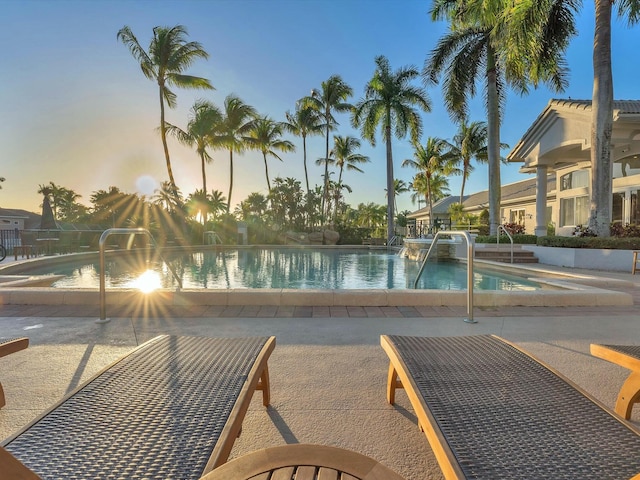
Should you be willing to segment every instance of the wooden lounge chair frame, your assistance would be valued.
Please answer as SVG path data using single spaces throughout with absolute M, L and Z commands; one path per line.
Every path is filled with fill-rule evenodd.
M 299 479 L 388 480 L 404 480 L 400 476 L 370 457 L 349 450 L 327 446 L 303 444 L 294 444 L 268 448 L 250 453 L 230 461 L 204 476 L 201 480 L 226 480 Z
M 418 425 L 424 432 L 446 479 L 481 479 L 578 478 L 582 480 L 627 479 L 637 476 L 640 472 L 640 430 L 617 415 L 572 382 L 515 345 L 496 336 L 483 335 L 464 337 L 404 337 L 382 335 L 381 345 L 389 357 L 387 396 L 389 403 L 395 403 L 395 394 L 398 387 L 405 390 L 417 417 Z
M 267 361 L 275 346 L 275 337 L 212 338 L 196 337 L 173 337 L 161 335 L 143 344 L 99 373 L 19 432 L 2 443 L 6 450 L 0 453 L 0 480 L 9 468 L 18 471 L 21 462 L 24 466 L 23 478 L 53 477 L 101 478 L 109 475 L 120 478 L 132 476 L 140 468 L 144 478 L 198 478 L 226 461 L 237 437 L 254 392 L 262 390 L 262 404 L 267 407 L 270 402 L 270 387 Z M 59 428 L 67 419 L 66 428 Z
M 5 356 L 27 348 L 29 344 L 29 339 L 24 337 L 20 337 L 22 338 L 11 339 L 3 341 L 0 341 L 0 358 Z M 3 388 L 0 382 L 0 408 L 6 405 L 6 402 Z
M 628 420 L 631 418 L 633 405 L 640 402 L 640 346 L 590 344 L 590 350 L 592 355 L 609 361 L 632 371 L 622 386 L 617 398 L 615 409 L 616 413 Z

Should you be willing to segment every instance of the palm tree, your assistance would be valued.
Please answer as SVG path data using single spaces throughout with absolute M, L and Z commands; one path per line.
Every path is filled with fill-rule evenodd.
M 509 84 L 521 93 L 526 93 L 529 84 L 548 83 L 555 91 L 562 91 L 566 85 L 563 52 L 575 30 L 573 22 L 556 21 L 566 19 L 567 7 L 571 0 L 551 0 L 554 15 L 542 20 L 537 25 L 529 21 L 521 23 L 523 27 L 529 27 L 526 36 L 512 27 L 512 17 L 521 18 L 524 4 L 549 4 L 549 2 L 516 2 L 512 5 L 504 1 L 488 2 L 484 0 L 435 0 L 431 10 L 432 20 L 446 20 L 450 22 L 450 32 L 441 38 L 425 63 L 423 74 L 425 80 L 436 83 L 439 75 L 445 73 L 443 84 L 445 105 L 454 119 L 460 121 L 468 116 L 468 98 L 475 96 L 477 79 L 484 79 L 485 101 L 487 112 L 487 153 L 489 168 L 489 215 L 490 233 L 495 234 L 500 221 L 501 186 L 500 175 L 500 119 L 505 100 L 505 82 Z
M 222 120 L 222 114 L 218 108 L 210 102 L 203 100 L 198 100 L 192 106 L 186 132 L 178 127 L 168 123 L 166 125 L 168 133 L 173 135 L 183 144 L 192 147 L 195 145 L 197 153 L 201 161 L 202 183 L 202 191 L 207 192 L 206 172 L 205 165 L 211 162 L 212 158 L 206 150 L 215 134 L 215 130 Z
M 454 137 L 450 152 L 453 157 L 453 161 L 461 167 L 462 180 L 460 194 L 460 203 L 463 203 L 464 191 L 466 182 L 474 168 L 470 161 L 474 159 L 478 162 L 487 163 L 487 126 L 486 122 L 476 121 L 469 123 L 465 120 L 461 120 L 458 131 Z
M 449 153 L 449 144 L 445 140 L 433 137 L 428 137 L 425 146 L 418 144 L 414 144 L 414 159 L 407 159 L 403 161 L 402 167 L 412 167 L 422 174 L 423 174 L 426 181 L 427 193 L 426 197 L 429 207 L 429 216 L 430 222 L 433 222 L 433 211 L 434 195 L 431 189 L 431 181 L 433 176 L 440 175 L 447 175 L 455 172 L 455 167 L 452 163 Z
M 409 133 L 413 142 L 417 142 L 421 134 L 422 128 L 422 122 L 417 107 L 426 112 L 431 111 L 430 101 L 425 90 L 409 83 L 420 75 L 414 67 L 404 67 L 392 72 L 387 57 L 379 56 L 375 58 L 376 68 L 372 78 L 365 88 L 365 97 L 356 104 L 353 112 L 352 123 L 355 128 L 361 127 L 363 137 L 375 145 L 375 134 L 379 124 L 382 131 L 382 137 L 386 144 L 387 201 L 387 240 L 390 241 L 394 235 L 394 207 L 395 203 L 392 146 L 391 142 L 393 129 L 396 138 L 402 139 Z
M 385 218 L 386 208 L 382 205 L 378 205 L 372 202 L 366 204 L 360 203 L 357 208 L 358 215 L 357 224 L 359 226 L 374 229 L 383 224 Z
M 398 209 L 397 202 L 397 198 L 400 194 L 405 193 L 410 191 L 410 188 L 404 180 L 399 179 L 395 178 L 394 181 L 394 209 L 397 213 Z M 385 189 L 385 196 L 388 195 L 386 187 Z
M 412 203 L 415 203 L 421 196 L 427 204 L 431 196 L 433 203 L 435 203 L 449 195 L 449 180 L 447 176 L 441 173 L 432 173 L 428 179 L 424 172 L 418 172 L 414 177 L 409 186 L 413 191 L 411 198 Z
M 228 149 L 230 157 L 230 178 L 229 193 L 227 197 L 227 214 L 229 211 L 231 204 L 233 185 L 233 158 L 234 152 L 239 153 L 243 152 L 247 147 L 247 136 L 252 127 L 252 123 L 257 115 L 255 108 L 245 103 L 237 96 L 231 94 L 226 97 L 224 104 L 224 110 L 222 122 L 221 122 L 216 136 L 212 141 L 212 145 L 217 148 L 223 148 Z
M 591 208 L 589 220 L 589 228 L 600 236 L 610 236 L 612 194 L 611 151 L 611 141 L 613 125 L 613 83 L 611 61 L 611 21 L 613 1 L 609 0 L 595 0 L 595 27 L 593 56 L 594 78 L 592 102 L 591 155 L 592 174 L 591 195 Z M 640 21 L 640 0 L 619 0 L 618 5 L 618 13 L 620 17 L 627 15 L 629 24 L 633 25 Z
M 307 164 L 306 138 L 310 135 L 320 135 L 323 130 L 319 113 L 315 109 L 311 108 L 301 100 L 296 103 L 296 108 L 294 113 L 286 112 L 287 121 L 284 125 L 284 128 L 291 133 L 301 137 L 303 142 L 303 158 L 307 195 L 310 195 L 310 189 Z
M 208 195 L 205 190 L 197 189 L 192 193 L 188 195 L 187 203 L 188 212 L 190 216 L 195 217 L 196 221 L 200 221 L 204 225 L 206 224 L 208 213 L 210 209 L 210 204 Z
M 351 171 L 364 172 L 356 165 L 369 162 L 369 157 L 355 152 L 356 149 L 360 148 L 361 142 L 357 138 L 349 136 L 334 136 L 334 146 L 330 154 L 330 163 L 338 167 L 339 171 L 338 179 L 338 183 L 342 182 L 342 177 L 344 169 Z
M 168 87 L 174 87 L 197 89 L 212 89 L 210 82 L 204 78 L 184 74 L 183 72 L 199 58 L 208 59 L 208 55 L 199 42 L 186 42 L 187 32 L 185 27 L 179 25 L 172 27 L 154 27 L 153 36 L 147 52 L 142 47 L 129 27 L 125 26 L 117 32 L 117 36 L 129 49 L 131 53 L 140 64 L 143 73 L 148 79 L 156 81 L 159 88 L 160 110 L 160 130 L 170 185 L 173 191 L 177 193 L 177 188 L 173 174 L 166 137 L 165 110 L 165 101 L 169 108 L 176 108 L 176 94 Z
M 213 217 L 215 220 L 218 216 L 218 214 L 229 210 L 228 204 L 222 192 L 218 190 L 212 190 L 209 195 L 209 199 L 210 209 Z
M 155 190 L 155 194 L 152 198 L 153 203 L 161 207 L 170 214 L 175 214 L 181 210 L 181 205 L 183 204 L 182 195 L 179 190 L 174 189 L 173 185 L 167 181 L 161 183 L 159 188 Z
M 324 122 L 321 126 L 325 129 L 326 150 L 325 159 L 329 159 L 329 133 L 338 123 L 334 117 L 334 113 L 346 112 L 352 110 L 352 105 L 346 101 L 353 93 L 352 88 L 347 84 L 343 80 L 339 75 L 333 75 L 327 80 L 321 83 L 321 90 L 312 89 L 310 96 L 303 99 L 304 105 L 313 109 L 320 115 Z M 321 213 L 321 221 L 324 221 L 325 213 L 325 204 L 327 199 L 329 182 L 328 163 L 325 163 L 325 168 L 323 180 L 323 191 Z
M 263 155 L 268 192 L 272 191 L 269 179 L 267 156 L 271 156 L 281 161 L 283 160 L 275 151 L 286 152 L 291 152 L 295 151 L 295 147 L 290 141 L 281 139 L 284 128 L 284 124 L 273 120 L 267 116 L 255 119 L 246 139 L 247 145 L 251 148 L 261 151 Z

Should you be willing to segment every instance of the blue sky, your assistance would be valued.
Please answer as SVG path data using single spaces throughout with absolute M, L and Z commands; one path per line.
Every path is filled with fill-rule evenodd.
M 126 47 L 115 38 L 119 29 L 128 24 L 144 48 L 148 47 L 154 26 L 185 25 L 190 39 L 201 43 L 211 58 L 196 63 L 188 73 L 209 78 L 216 91 L 177 90 L 178 108 L 167 112 L 167 121 L 185 127 L 189 110 L 196 99 L 205 98 L 221 106 L 227 94 L 234 93 L 262 113 L 283 121 L 285 111 L 294 109 L 296 101 L 336 73 L 354 88 L 354 102 L 361 98 L 374 69 L 374 57 L 385 54 L 393 69 L 411 64 L 421 69 L 430 50 L 446 31 L 446 25 L 432 22 L 428 15 L 430 0 L 254 0 L 170 1 L 110 0 L 72 1 L 0 0 L 0 41 L 4 47 L 0 52 L 0 176 L 6 177 L 0 193 L 0 207 L 40 211 L 41 197 L 36 193 L 39 185 L 51 182 L 77 191 L 87 206 L 91 192 L 114 185 L 127 192 L 152 193 L 153 187 L 167 178 L 160 137 L 155 130 L 160 120 L 156 84 L 146 79 Z M 592 87 L 593 2 L 585 0 L 579 20 L 579 32 L 567 52 L 570 86 L 564 93 L 553 93 L 543 87 L 525 97 L 509 92 L 501 133 L 502 141 L 513 147 L 551 98 L 591 99 Z M 640 99 L 640 27 L 629 28 L 623 20 L 613 20 L 613 67 L 616 99 Z M 354 190 L 346 199 L 354 206 L 361 202 L 385 203 L 385 145 L 379 140 L 375 148 L 363 141 L 361 152 L 372 160 L 362 167 L 366 173 L 346 172 L 342 180 Z M 262 155 L 249 152 L 234 159 L 233 205 L 252 192 L 267 193 Z M 169 145 L 177 185 L 186 194 L 201 186 L 200 165 L 195 152 L 171 140 Z M 433 109 L 424 115 L 424 140 L 428 135 L 451 139 L 457 130 L 444 108 L 439 87 L 428 87 Z M 304 184 L 301 139 L 291 137 L 299 152 L 283 155 L 283 162 L 269 159 L 270 177 L 295 177 Z M 229 183 L 228 152 L 212 151 L 213 161 L 207 168 L 209 189 L 218 189 L 227 195 Z M 413 154 L 408 139 L 394 140 L 395 177 L 410 182 L 414 171 L 399 165 Z M 321 184 L 322 169 L 313 162 L 324 154 L 324 138 L 315 136 L 307 141 L 311 184 Z M 487 188 L 487 167 L 477 167 L 466 187 L 466 194 Z M 502 167 L 502 184 L 511 183 L 525 178 L 515 165 Z M 481 97 L 472 102 L 471 120 L 484 120 L 485 114 Z M 357 136 L 346 115 L 338 117 L 340 124 L 337 134 Z M 398 198 L 399 210 L 416 210 L 407 193 Z M 450 178 L 451 194 L 459 194 L 460 177 Z

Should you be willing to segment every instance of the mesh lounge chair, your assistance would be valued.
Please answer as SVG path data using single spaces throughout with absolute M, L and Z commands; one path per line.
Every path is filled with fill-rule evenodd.
M 397 388 L 404 387 L 446 479 L 579 479 L 583 480 L 628 479 L 640 473 L 640 431 L 613 413 L 572 382 L 512 344 L 496 336 L 425 337 L 381 336 L 381 344 L 390 359 L 387 392 L 388 401 L 393 405 Z
M 97 375 L 3 444 L 6 450 L 0 457 L 0 479 L 5 468 L 18 468 L 16 462 L 42 478 L 95 478 L 196 479 L 226 461 L 237 436 L 254 391 L 262 389 L 264 406 L 268 405 L 270 393 L 267 361 L 275 346 L 275 338 L 215 338 L 159 336 L 142 345 Z

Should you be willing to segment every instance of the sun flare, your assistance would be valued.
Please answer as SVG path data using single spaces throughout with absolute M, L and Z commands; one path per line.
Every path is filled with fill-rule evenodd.
M 161 279 L 159 274 L 151 270 L 146 270 L 135 280 L 131 284 L 132 287 L 138 289 L 144 293 L 150 293 L 161 287 Z

